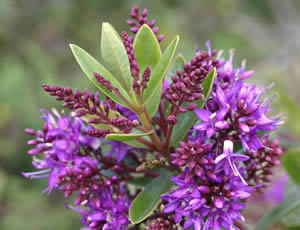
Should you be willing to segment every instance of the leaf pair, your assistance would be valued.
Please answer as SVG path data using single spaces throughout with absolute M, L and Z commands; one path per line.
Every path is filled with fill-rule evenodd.
M 143 94 L 143 101 L 149 113 L 150 117 L 154 116 L 156 112 L 160 102 L 162 89 L 162 83 L 163 79 L 166 74 L 168 69 L 176 50 L 178 44 L 179 38 L 178 36 L 174 38 L 167 48 L 163 55 L 162 54 L 157 38 L 148 25 L 144 24 L 137 34 L 133 45 L 135 54 L 137 59 L 137 63 L 139 64 L 141 72 L 143 72 L 148 65 L 151 69 L 151 76 L 146 89 Z
M 72 51 L 81 68 L 87 76 L 99 89 L 103 93 L 122 106 L 132 109 L 137 109 L 146 107 L 151 118 L 156 112 L 161 99 L 162 81 L 168 69 L 177 47 L 179 38 L 177 37 L 170 43 L 163 55 L 156 37 L 148 25 L 143 25 L 136 37 L 133 46 L 141 71 L 144 71 L 147 65 L 151 68 L 151 76 L 148 85 L 143 94 L 143 105 L 137 105 L 137 97 L 132 88 L 132 79 L 128 56 L 122 41 L 115 29 L 109 23 L 103 23 L 102 30 L 101 49 L 101 53 L 107 68 L 107 69 L 88 53 L 76 45 L 70 45 Z M 95 71 L 111 82 L 112 86 L 119 89 L 120 93 L 130 105 L 117 95 L 108 90 L 97 81 L 94 76 Z M 131 140 L 144 135 L 145 134 L 121 134 L 121 136 L 116 134 L 108 136 L 112 139 L 119 140 Z M 134 108 L 130 108 L 133 104 Z

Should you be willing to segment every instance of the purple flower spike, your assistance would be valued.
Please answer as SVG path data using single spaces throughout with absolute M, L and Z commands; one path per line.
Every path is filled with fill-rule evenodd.
M 138 6 L 134 6 L 132 9 L 131 16 L 133 20 L 127 20 L 127 24 L 131 26 L 131 28 L 130 30 L 135 34 L 137 33 L 142 26 L 142 25 L 147 24 L 152 30 L 154 34 L 157 34 L 159 29 L 158 27 L 152 28 L 155 26 L 156 22 L 153 18 L 153 20 L 149 22 L 149 21 L 147 18 L 148 13 L 148 9 L 146 7 L 142 12 L 140 16 L 139 13 L 139 8 Z M 159 35 L 157 38 L 159 42 L 163 40 L 164 36 L 165 35 Z

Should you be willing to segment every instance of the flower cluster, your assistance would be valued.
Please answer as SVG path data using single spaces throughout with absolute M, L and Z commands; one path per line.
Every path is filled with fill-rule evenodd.
M 22 173 L 25 177 L 33 179 L 48 177 L 48 186 L 44 191 L 50 193 L 55 187 L 64 192 L 66 198 L 76 193 L 76 198 L 74 202 L 76 206 L 82 205 L 86 208 L 77 208 L 69 205 L 67 206 L 79 211 L 83 215 L 82 220 L 90 229 L 124 229 L 129 222 L 128 217 L 128 209 L 130 204 L 130 200 L 122 181 L 124 181 L 124 172 L 126 172 L 126 166 L 120 163 L 126 153 L 134 149 L 127 145 L 116 141 L 112 144 L 112 151 L 120 156 L 113 158 L 108 155 L 104 156 L 100 147 L 100 139 L 85 134 L 93 131 L 92 127 L 87 127 L 80 118 L 74 118 L 70 115 L 60 114 L 54 109 L 54 116 L 48 111 L 42 110 L 43 115 L 42 117 L 45 121 L 43 129 L 39 130 L 26 129 L 26 132 L 36 138 L 28 141 L 28 144 L 36 146 L 27 152 L 33 156 L 33 166 L 39 170 L 35 172 L 26 172 Z M 110 169 L 117 175 L 109 176 L 103 171 Z M 37 157 L 42 154 L 41 158 Z
M 131 13 L 132 20 L 127 21 L 134 36 L 129 36 L 126 32 L 122 32 L 122 41 L 111 26 L 105 23 L 103 33 L 107 33 L 102 42 L 108 37 L 119 44 L 111 45 L 111 41 L 107 41 L 114 54 L 108 62 L 113 66 L 103 66 L 82 49 L 72 44 L 71 48 L 82 69 L 101 92 L 92 93 L 86 89 L 82 91 L 64 87 L 44 84 L 42 89 L 62 103 L 64 107 L 72 111 L 68 114 L 42 110 L 42 117 L 45 122 L 42 130 L 25 129 L 27 133 L 35 138 L 27 142 L 34 147 L 27 152 L 33 156 L 33 165 L 38 171 L 21 173 L 27 178 L 48 178 L 48 186 L 44 191 L 50 193 L 54 188 L 63 192 L 65 197 L 74 196 L 74 205 L 66 204 L 66 208 L 73 209 L 82 215 L 81 220 L 88 230 L 125 230 L 132 224 L 134 229 L 144 228 L 148 230 L 187 229 L 192 227 L 197 230 L 239 229 L 240 223 L 244 218 L 241 212 L 252 192 L 261 191 L 269 184 L 273 168 L 280 163 L 280 158 L 283 152 L 277 140 L 273 141 L 269 140 L 269 134 L 285 121 L 281 114 L 271 116 L 270 104 L 273 98 L 262 96 L 269 88 L 262 88 L 244 81 L 255 72 L 247 71 L 244 62 L 240 68 L 233 69 L 233 51 L 230 51 L 229 60 L 224 60 L 221 55 L 222 51 L 212 50 L 208 41 L 206 50 L 196 49 L 196 56 L 171 73 L 167 73 L 178 42 L 177 36 L 164 51 L 158 50 L 159 42 L 163 39 L 163 35 L 157 36 L 158 30 L 155 20 L 148 22 L 146 8 L 139 14 L 139 8 L 134 6 Z M 144 60 L 139 49 L 134 45 L 136 40 L 138 44 L 148 43 L 142 48 L 145 55 Z M 161 199 L 158 204 L 148 198 Z M 148 44 L 155 44 L 154 52 Z M 124 81 L 131 83 L 123 86 Z
M 245 202 L 252 192 L 257 188 L 261 190 L 269 180 L 269 175 L 272 167 L 280 163 L 279 157 L 283 153 L 277 141 L 270 143 L 267 139 L 267 131 L 273 130 L 285 120 L 278 115 L 271 117 L 267 115 L 271 99 L 266 98 L 261 101 L 261 96 L 266 90 L 253 85 L 243 81 L 255 72 L 246 70 L 244 65 L 238 69 L 233 69 L 232 64 L 233 53 L 231 53 L 229 60 L 225 61 L 218 57 L 214 62 L 218 63 L 216 79 L 211 95 L 206 101 L 203 109 L 195 108 L 199 121 L 190 132 L 189 140 L 180 143 L 181 147 L 176 149 L 176 152 L 172 154 L 173 159 L 172 163 L 186 168 L 182 173 L 172 179 L 178 188 L 161 197 L 166 201 L 165 213 L 175 213 L 175 221 L 179 223 L 184 222 L 185 229 L 193 225 L 195 229 L 218 229 L 222 227 L 228 229 L 238 229 L 234 221 L 245 219 L 239 212 L 246 206 Z M 242 147 L 239 154 L 234 152 L 234 145 L 240 143 Z M 209 43 L 207 43 L 209 54 L 211 49 Z

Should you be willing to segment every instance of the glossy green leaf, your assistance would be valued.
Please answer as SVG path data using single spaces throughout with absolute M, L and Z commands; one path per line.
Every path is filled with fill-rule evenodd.
M 107 23 L 103 23 L 102 27 L 101 46 L 101 53 L 105 64 L 110 71 L 117 79 L 127 92 L 132 92 L 132 79 L 129 62 L 128 56 L 122 41 L 119 36 L 115 30 L 111 25 Z
M 75 45 L 71 44 L 70 46 L 73 53 L 82 70 L 87 76 L 100 90 L 103 93 L 109 97 L 114 101 L 119 104 L 123 106 L 128 107 L 128 106 L 120 97 L 116 95 L 112 92 L 107 90 L 96 80 L 94 76 L 94 72 L 96 72 L 102 75 L 105 79 L 109 80 L 114 87 L 118 88 L 121 94 L 127 99 L 129 99 L 128 95 L 121 85 L 120 84 L 105 67 L 104 67 L 94 58 L 88 53 L 86 51 Z
M 160 84 L 156 90 L 156 91 L 151 98 L 147 103 L 146 107 L 148 112 L 149 112 L 149 117 L 152 118 L 156 113 L 158 109 L 159 104 L 161 100 L 162 87 L 162 83 L 160 83 Z
M 110 134 L 106 135 L 106 139 L 120 141 L 128 141 L 133 140 L 139 137 L 151 135 L 150 134 L 154 132 L 152 131 L 145 133 L 140 132 L 142 133 L 136 132 L 138 133 L 131 133 L 127 134 L 123 133 L 121 134 L 113 133 L 115 134 Z
M 280 221 L 282 219 L 300 208 L 300 197 L 299 190 L 296 186 L 292 186 L 290 190 L 287 194 L 285 200 L 269 212 L 266 214 L 256 223 L 255 230 L 264 230 L 276 223 Z
M 133 45 L 134 50 L 137 60 L 137 62 L 139 65 L 141 73 L 145 70 L 146 66 L 150 66 L 152 71 L 159 61 L 162 55 L 159 43 L 154 33 L 153 33 L 151 28 L 146 24 L 144 24 L 140 29 L 137 34 Z
M 140 77 L 148 65 L 151 69 L 152 72 L 159 62 L 162 55 L 159 43 L 155 35 L 150 27 L 145 23 L 138 32 L 135 39 L 133 46 L 137 61 L 140 67 Z M 148 102 L 146 106 L 149 113 L 151 119 L 155 114 L 159 105 L 161 98 L 162 84 L 160 83 L 159 87 L 157 87 L 155 92 L 152 98 Z
M 300 175 L 299 177 L 300 169 L 300 150 L 293 150 L 295 151 L 290 151 L 284 154 L 282 158 L 282 163 L 291 178 L 300 186 Z
M 149 80 L 148 85 L 143 94 L 143 98 L 144 104 L 148 104 L 147 103 L 153 96 L 156 92 L 156 90 L 162 83 L 162 81 L 165 75 L 166 74 L 175 52 L 178 44 L 179 38 L 177 35 L 169 45 L 161 58 L 159 62 L 154 69 Z
M 194 111 L 187 111 L 189 112 L 179 114 L 178 117 L 178 122 L 174 127 L 171 138 L 170 146 L 174 146 L 181 141 L 184 137 L 192 127 L 195 122 L 197 119 L 197 117 Z M 217 75 L 216 70 L 214 67 L 208 74 L 205 80 L 202 84 L 203 88 L 203 92 L 202 93 L 205 97 L 207 100 L 209 97 L 216 77 Z M 194 102 L 198 104 L 198 108 L 203 108 L 204 104 L 204 103 L 203 99 L 200 99 Z
M 132 223 L 136 224 L 141 222 L 150 215 L 151 215 L 161 200 L 160 197 L 163 193 L 166 193 L 168 189 L 170 189 L 172 185 L 171 178 L 171 172 L 170 172 L 166 170 L 162 170 L 161 175 L 150 182 L 144 189 L 133 201 L 129 211 L 129 217 Z

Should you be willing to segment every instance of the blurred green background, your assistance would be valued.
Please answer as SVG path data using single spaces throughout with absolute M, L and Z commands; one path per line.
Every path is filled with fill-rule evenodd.
M 128 28 L 126 21 L 129 17 L 132 5 L 149 8 L 150 19 L 155 18 L 160 29 L 165 35 L 163 47 L 178 33 L 181 38 L 178 50 L 188 58 L 194 54 L 195 44 L 203 47 L 206 40 L 211 40 L 212 46 L 224 50 L 227 56 L 230 48 L 236 48 L 235 62 L 236 66 L 246 57 L 248 69 L 255 69 L 257 74 L 250 80 L 263 84 L 276 83 L 276 90 L 280 93 L 275 108 L 277 112 L 286 112 L 290 118 L 279 134 L 286 146 L 296 145 L 297 136 L 300 132 L 299 113 L 295 113 L 295 105 L 300 99 L 298 75 L 300 71 L 300 0 L 294 0 L 151 0 L 134 1 L 130 0 L 86 0 L 82 1 L 68 0 L 0 0 L 0 169 L 0 229 L 25 230 L 54 229 L 58 230 L 79 229 L 80 224 L 79 215 L 72 211 L 65 210 L 63 195 L 55 191 L 49 196 L 40 192 L 46 187 L 46 180 L 27 180 L 20 176 L 21 171 L 32 171 L 31 159 L 26 153 L 30 147 L 25 144 L 29 137 L 22 131 L 27 127 L 38 129 L 42 124 L 39 112 L 40 108 L 51 109 L 52 107 L 61 108 L 59 103 L 45 93 L 39 86 L 43 83 L 58 84 L 75 88 L 93 87 L 84 76 L 72 55 L 68 43 L 75 43 L 88 51 L 94 56 L 99 57 L 99 47 L 101 23 L 107 21 L 116 27 L 119 32 Z

